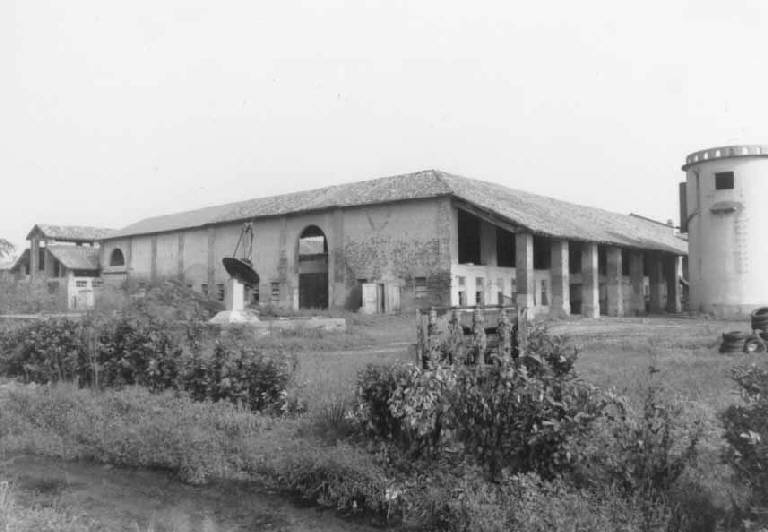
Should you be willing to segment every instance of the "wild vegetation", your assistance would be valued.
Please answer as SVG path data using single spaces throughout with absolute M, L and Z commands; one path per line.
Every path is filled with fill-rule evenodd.
M 346 513 L 364 514 L 377 523 L 404 529 L 473 530 L 759 530 L 766 491 L 766 400 L 767 372 L 764 365 L 746 366 L 734 376 L 746 397 L 717 403 L 720 413 L 682 397 L 669 362 L 679 360 L 686 346 L 649 344 L 644 354 L 617 361 L 617 367 L 632 368 L 611 382 L 634 386 L 620 391 L 608 387 L 592 366 L 595 350 L 582 366 L 573 345 L 538 328 L 531 333 L 531 356 L 492 365 L 434 365 L 427 370 L 383 354 L 358 357 L 312 350 L 315 341 L 332 343 L 334 336 L 305 331 L 259 339 L 236 330 L 224 334 L 201 325 L 204 307 L 172 304 L 152 288 L 142 298 L 130 299 L 121 306 L 79 322 L 45 321 L 4 335 L 0 359 L 2 372 L 41 384 L 6 393 L 0 413 L 0 460 L 22 452 L 173 471 L 185 482 L 200 483 L 223 479 L 245 480 L 293 494 Z M 364 321 L 342 336 L 340 342 L 376 341 Z M 610 350 L 630 353 L 637 343 Z

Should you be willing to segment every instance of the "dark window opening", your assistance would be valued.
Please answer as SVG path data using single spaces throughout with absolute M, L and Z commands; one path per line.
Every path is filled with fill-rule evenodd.
M 643 253 L 642 257 L 643 269 L 643 276 L 647 276 L 649 275 L 650 267 L 650 262 L 647 254 Z
M 540 237 L 534 237 L 533 242 L 533 255 L 534 269 L 545 270 L 550 268 L 551 258 L 551 247 L 550 242 L 548 239 Z
M 414 282 L 414 294 L 416 298 L 422 298 L 427 296 L 427 286 L 426 277 L 415 277 Z
M 621 268 L 623 276 L 630 276 L 630 265 L 631 255 L 629 251 L 623 248 L 621 251 L 622 268 Z
M 598 246 L 598 274 L 605 275 L 607 271 L 607 249 L 603 246 Z
M 274 303 L 278 303 L 280 300 L 280 283 L 278 282 L 272 282 L 270 286 L 271 286 L 271 294 L 270 301 Z
M 480 277 L 476 277 L 475 286 L 476 291 L 475 294 L 475 305 L 485 305 L 484 288 L 484 278 Z
M 581 256 L 581 246 L 576 243 L 572 242 L 569 245 L 569 272 L 572 274 L 577 274 L 581 272 L 582 261 Z
M 223 284 L 217 284 L 217 298 L 220 302 L 225 300 L 225 285 Z
M 498 266 L 505 267 L 515 267 L 516 260 L 515 239 L 515 234 L 497 227 L 496 230 L 496 241 Z
M 112 266 L 124 266 L 125 264 L 124 256 L 120 248 L 114 248 L 111 254 L 109 265 Z
M 461 306 L 466 306 L 466 299 L 465 290 L 464 292 L 463 290 L 458 292 L 458 305 Z
M 549 296 L 547 286 L 547 281 L 542 279 L 541 284 L 541 303 L 544 307 L 545 306 L 549 305 Z
M 209 288 L 207 283 L 202 283 L 201 286 L 201 292 L 203 295 L 207 297 L 209 294 Z
M 250 294 L 250 305 L 257 306 L 259 305 L 260 295 L 259 289 L 259 285 L 247 285 L 246 288 Z
M 734 189 L 734 172 L 716 172 L 715 175 L 715 186 L 716 190 Z
M 465 211 L 458 209 L 458 261 L 461 265 L 469 263 L 478 265 L 482 264 L 481 257 L 481 220 L 477 217 Z
M 38 268 L 40 271 L 44 270 L 45 266 L 44 259 L 45 261 L 45 253 L 46 249 L 44 248 L 39 248 L 38 251 Z

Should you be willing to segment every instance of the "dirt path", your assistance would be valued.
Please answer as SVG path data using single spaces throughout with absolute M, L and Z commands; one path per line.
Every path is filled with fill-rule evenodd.
M 34 457 L 20 457 L 0 467 L 0 480 L 10 479 L 14 485 L 18 503 L 28 505 L 56 506 L 77 515 L 82 514 L 101 523 L 100 530 L 117 531 L 191 531 L 222 532 L 254 530 L 290 532 L 351 531 L 374 531 L 363 523 L 344 520 L 335 515 L 333 511 L 300 506 L 278 495 L 231 483 L 214 486 L 196 487 L 183 484 L 163 473 L 112 468 L 91 464 L 63 462 L 52 458 Z

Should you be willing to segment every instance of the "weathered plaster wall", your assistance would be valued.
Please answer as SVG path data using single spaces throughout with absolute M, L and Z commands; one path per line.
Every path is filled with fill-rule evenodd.
M 133 277 L 147 279 L 151 278 L 152 268 L 152 237 L 148 236 L 139 236 L 131 238 L 131 258 L 129 275 Z
M 756 307 L 768 305 L 768 282 L 765 275 L 768 270 L 768 253 L 765 248 L 768 211 L 765 207 L 768 196 L 768 158 L 744 157 L 712 160 L 693 165 L 687 171 L 686 200 L 689 220 L 688 228 L 690 256 L 688 264 L 689 271 L 691 308 L 720 316 L 737 317 L 744 316 Z M 715 189 L 715 173 L 734 171 L 734 188 L 722 190 Z M 712 206 L 732 201 L 733 211 L 712 212 Z
M 417 305 L 447 305 L 450 301 L 451 206 L 448 198 L 423 200 L 350 209 L 343 211 L 344 241 L 343 254 L 346 260 L 346 286 L 350 290 L 357 279 L 365 279 L 369 282 L 394 282 L 402 285 L 401 302 L 407 308 Z M 414 301 L 415 277 L 426 277 L 428 295 L 420 301 Z
M 253 261 L 260 278 L 260 295 L 262 304 L 270 301 L 273 282 L 279 285 L 279 304 L 296 308 L 299 302 L 298 241 L 301 234 L 310 224 L 319 227 L 326 236 L 328 247 L 329 303 L 336 307 L 355 305 L 356 279 L 365 279 L 370 282 L 395 283 L 402 287 L 402 303 L 407 307 L 413 305 L 414 278 L 426 276 L 429 289 L 429 300 L 424 304 L 448 304 L 450 281 L 450 205 L 447 199 L 412 201 L 261 219 L 254 221 Z M 184 281 L 198 291 L 206 283 L 211 294 L 216 294 L 217 286 L 226 283 L 227 275 L 221 262 L 223 257 L 232 255 L 242 228 L 242 223 L 231 223 L 205 228 L 150 236 L 146 235 L 106 243 L 104 251 L 106 259 L 114 247 L 129 248 L 131 257 L 130 276 L 146 279 L 178 277 L 182 271 Z
M 191 284 L 194 289 L 200 291 L 202 283 L 208 284 L 208 234 L 206 229 L 200 230 L 193 230 L 181 232 L 183 240 L 182 260 L 183 264 L 183 278 L 187 284 Z
M 158 235 L 156 239 L 156 276 L 161 278 L 179 277 L 179 270 L 178 266 L 179 252 L 178 233 L 172 233 Z

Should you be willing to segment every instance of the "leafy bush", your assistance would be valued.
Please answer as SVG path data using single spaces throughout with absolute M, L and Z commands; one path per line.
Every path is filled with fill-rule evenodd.
M 503 366 L 490 366 L 461 370 L 453 396 L 451 411 L 457 439 L 462 443 L 466 454 L 475 458 L 495 477 L 503 472 L 536 472 L 547 479 L 572 467 L 571 457 L 565 446 L 566 442 L 576 434 L 585 430 L 600 411 L 601 406 L 594 388 L 581 381 L 563 378 L 552 371 L 542 371 L 538 376 L 530 374 L 525 367 Z
M 185 360 L 178 379 L 178 387 L 190 393 L 191 397 L 196 400 L 224 400 L 260 411 L 269 408 L 281 411 L 286 407 L 286 388 L 295 369 L 295 359 L 281 352 L 265 353 L 251 347 L 241 346 L 237 347 L 229 346 L 220 343 L 215 346 L 212 356 L 196 354 Z
M 401 437 L 402 429 L 400 421 L 390 409 L 390 402 L 400 382 L 404 382 L 411 373 L 410 367 L 406 365 L 395 364 L 391 365 L 368 365 L 358 374 L 357 407 L 357 412 L 367 431 L 374 436 L 398 441 Z
M 725 461 L 732 466 L 741 480 L 750 488 L 751 494 L 750 500 L 751 508 L 747 509 L 756 515 L 762 515 L 762 523 L 767 524 L 768 502 L 768 369 L 764 366 L 753 365 L 737 367 L 733 372 L 733 378 L 740 388 L 743 404 L 729 406 L 721 416 L 725 427 L 725 438 L 728 444 L 724 454 Z
M 570 457 L 565 450 L 565 443 L 574 433 L 584 430 L 599 411 L 600 405 L 592 387 L 574 378 L 571 369 L 575 355 L 558 340 L 539 339 L 536 356 L 531 355 L 514 362 L 484 366 L 437 365 L 426 370 L 414 365 L 366 368 L 359 376 L 358 414 L 370 434 L 392 441 L 409 454 L 419 456 L 428 451 L 434 456 L 444 447 L 462 446 L 467 457 L 473 457 L 495 477 L 502 473 L 535 471 L 548 478 L 569 467 Z
M 638 494 L 651 499 L 663 497 L 669 492 L 688 466 L 692 465 L 697 457 L 697 447 L 701 434 L 697 422 L 684 420 L 683 409 L 679 403 L 674 405 L 662 400 L 660 386 L 652 381 L 647 387 L 642 409 L 638 411 L 632 408 L 624 398 L 611 394 L 605 394 L 600 413 L 590 431 L 583 433 L 581 438 L 573 440 L 569 452 L 577 456 L 578 476 L 592 485 L 614 485 L 626 495 Z
M 42 320 L 0 336 L 0 371 L 4 375 L 23 378 L 27 382 L 42 384 L 61 381 L 70 381 L 82 386 L 119 387 L 136 384 L 147 387 L 154 392 L 170 389 L 189 391 L 194 399 L 224 400 L 250 407 L 256 410 L 285 408 L 286 389 L 295 369 L 295 358 L 275 347 L 268 352 L 255 349 L 244 342 L 222 339 L 208 349 L 199 342 L 183 341 L 187 334 L 177 334 L 171 323 L 133 316 L 120 316 L 79 322 L 68 320 Z
M 83 328 L 79 323 L 69 320 L 52 319 L 39 321 L 5 332 L 0 339 L 0 371 L 5 375 L 23 377 L 26 382 L 34 382 L 42 384 L 58 380 L 75 380 L 82 376 L 84 353 Z

